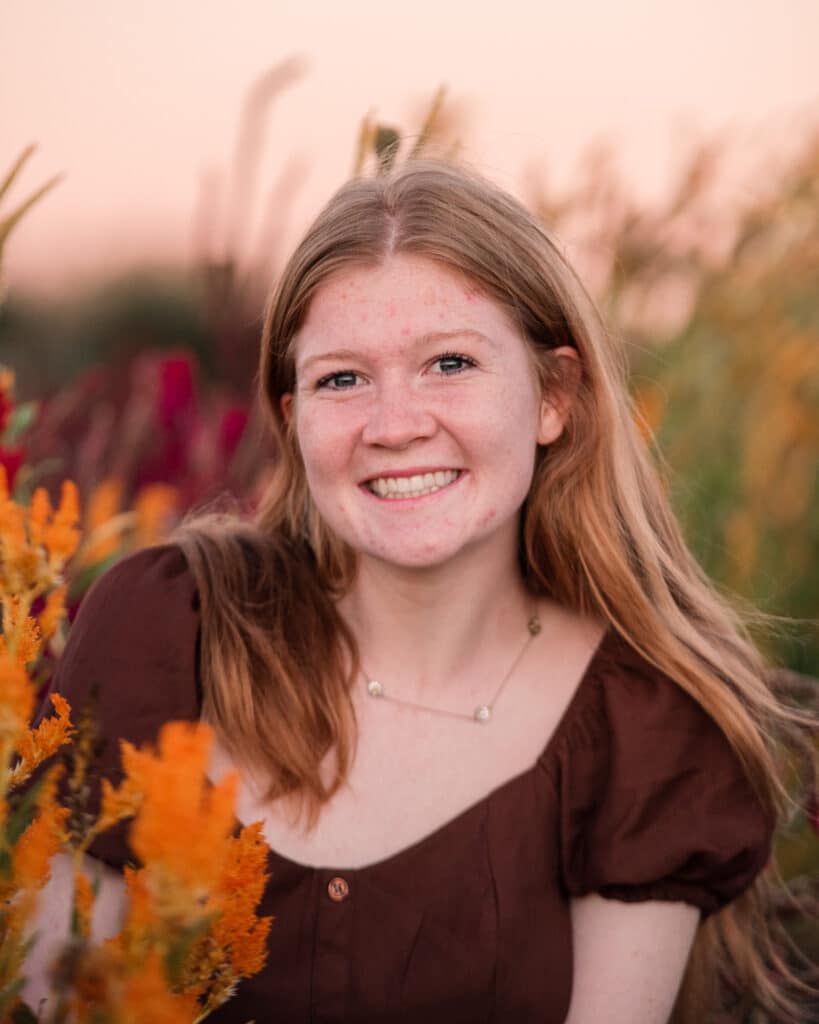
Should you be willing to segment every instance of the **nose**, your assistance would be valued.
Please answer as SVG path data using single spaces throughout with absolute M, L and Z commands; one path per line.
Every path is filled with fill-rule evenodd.
M 406 448 L 415 441 L 432 436 L 436 428 L 436 420 L 419 396 L 406 387 L 383 387 L 373 396 L 362 433 L 363 443 L 388 448 Z

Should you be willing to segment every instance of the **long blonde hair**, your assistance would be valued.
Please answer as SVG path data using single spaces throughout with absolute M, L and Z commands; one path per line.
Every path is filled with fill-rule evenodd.
M 251 523 L 231 516 L 201 515 L 186 522 L 176 535 L 199 585 L 202 620 L 201 664 L 205 713 L 239 761 L 263 771 L 269 798 L 290 794 L 301 797 L 312 820 L 345 778 L 354 751 L 355 725 L 349 686 L 358 663 L 354 640 L 336 610 L 336 600 L 352 582 L 353 556 L 324 526 L 311 501 L 296 440 L 283 417 L 280 399 L 295 387 L 293 343 L 316 289 L 335 272 L 353 265 L 375 266 L 397 252 L 420 255 L 463 273 L 514 318 L 531 347 L 547 388 L 560 372 L 551 350 L 566 343 L 577 349 L 582 370 L 571 415 L 561 438 L 539 453 L 521 524 L 521 562 L 528 587 L 573 609 L 602 618 L 638 652 L 690 694 L 722 728 L 766 807 L 774 814 L 784 797 L 773 739 L 802 716 L 780 704 L 766 682 L 766 668 L 738 613 L 715 591 L 687 549 L 658 472 L 636 425 L 628 394 L 624 354 L 605 329 L 589 297 L 557 246 L 521 204 L 478 176 L 449 164 L 416 160 L 383 177 L 350 181 L 330 200 L 288 262 L 268 307 L 262 342 L 258 392 L 279 446 L 273 478 Z M 773 947 L 760 943 L 764 882 L 702 925 L 676 1012 L 678 1021 L 702 1022 L 704 1005 L 715 998 L 705 978 L 719 975 L 775 1013 L 793 1017 L 793 1006 L 769 973 Z M 331 751 L 336 773 L 328 780 L 319 767 Z

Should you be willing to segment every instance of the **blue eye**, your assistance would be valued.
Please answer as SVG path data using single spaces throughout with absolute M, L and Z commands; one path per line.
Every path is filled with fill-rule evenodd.
M 329 374 L 319 380 L 316 385 L 317 389 L 325 388 L 332 390 L 337 390 L 348 389 L 354 387 L 358 380 L 358 375 L 351 371 L 343 371 Z
M 468 357 L 457 353 L 446 353 L 436 358 L 434 363 L 438 365 L 440 373 L 444 375 L 453 375 L 475 366 L 475 362 Z

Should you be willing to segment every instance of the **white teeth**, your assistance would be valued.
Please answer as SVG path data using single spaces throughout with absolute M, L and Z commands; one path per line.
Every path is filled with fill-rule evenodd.
M 419 497 L 433 492 L 457 480 L 460 471 L 454 470 L 446 470 L 413 475 L 409 477 L 379 477 L 368 482 L 367 486 L 374 493 L 380 497 L 394 499 Z

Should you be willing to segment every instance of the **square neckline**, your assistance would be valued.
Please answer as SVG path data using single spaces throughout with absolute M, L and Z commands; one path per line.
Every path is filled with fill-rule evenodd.
M 591 689 L 610 646 L 617 635 L 608 625 L 588 660 L 572 694 L 545 745 L 533 764 L 500 783 L 454 816 L 413 842 L 389 855 L 356 867 L 348 867 L 343 865 L 309 864 L 294 860 L 272 847 L 262 835 L 267 851 L 268 864 L 272 861 L 293 873 L 335 874 L 359 878 L 369 872 L 375 873 L 383 871 L 420 852 L 424 847 L 433 845 L 471 816 L 483 810 L 503 793 L 515 787 L 544 767 L 555 753 L 562 738 L 570 726 Z M 237 818 L 239 827 L 247 827 L 248 823 Z

